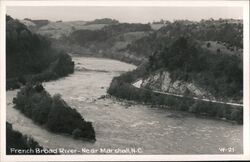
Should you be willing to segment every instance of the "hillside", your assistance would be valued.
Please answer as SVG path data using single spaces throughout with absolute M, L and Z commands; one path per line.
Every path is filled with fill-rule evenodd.
M 60 39 L 61 37 L 68 36 L 73 32 L 77 30 L 98 30 L 103 28 L 106 24 L 92 24 L 86 25 L 86 22 L 84 21 L 77 21 L 67 22 L 63 22 L 59 21 L 61 22 L 51 22 L 45 26 L 43 26 L 36 31 L 38 33 L 45 36 L 50 37 L 48 38 Z
M 168 91 L 158 85 L 166 86 L 160 78 L 165 79 L 165 84 L 170 83 L 175 86 L 170 86 L 171 92 L 181 93 L 185 93 L 199 97 L 207 98 L 214 98 L 220 100 L 233 101 L 242 102 L 243 84 L 243 61 L 243 25 L 241 20 L 228 19 L 208 20 L 202 20 L 198 22 L 186 20 L 177 20 L 173 22 L 165 21 L 164 20 L 147 24 L 139 24 L 119 23 L 118 21 L 110 19 L 99 19 L 85 23 L 81 28 L 72 22 L 67 22 L 74 30 L 60 36 L 56 39 L 52 39 L 53 46 L 59 49 L 63 49 L 69 53 L 87 56 L 106 57 L 120 60 L 138 65 L 147 63 L 148 73 L 144 78 L 144 87 L 153 87 L 159 90 Z M 52 25 L 59 33 L 66 31 L 61 27 L 65 22 L 54 22 L 42 27 L 48 31 L 48 25 Z M 100 28 L 96 28 L 88 25 L 96 25 L 101 26 L 101 24 L 106 24 Z M 175 91 L 173 89 L 176 86 L 183 87 Z M 59 26 L 54 26 L 51 24 L 56 24 Z M 83 28 L 87 26 L 91 28 Z M 155 77 L 159 79 L 154 80 Z M 55 34 L 55 31 L 51 29 Z
M 31 32 L 25 25 L 14 19 L 9 16 L 6 16 L 6 67 L 7 85 L 7 89 L 14 88 L 18 88 L 21 82 L 23 85 L 25 82 L 33 80 L 34 81 L 41 81 L 55 79 L 59 77 L 69 75 L 67 74 L 73 73 L 74 65 L 72 61 L 70 56 L 65 53 L 61 51 L 58 51 L 51 47 L 51 42 L 46 38 L 37 34 Z
M 149 56 L 171 42 L 179 36 L 188 36 L 200 42 L 203 48 L 206 48 L 215 54 L 219 53 L 222 54 L 237 55 L 240 59 L 242 56 L 243 26 L 241 20 L 225 19 L 214 20 L 212 19 L 196 22 L 185 20 L 177 20 L 173 22 L 165 21 L 157 23 L 157 22 L 145 24 L 138 24 L 120 23 L 111 19 L 101 19 L 88 22 L 80 28 L 71 21 L 71 25 L 74 26 L 74 30 L 69 31 L 64 34 L 60 34 L 52 41 L 57 49 L 63 49 L 70 53 L 84 55 L 100 57 L 108 57 L 139 65 L 141 63 L 146 61 Z M 51 31 L 58 33 L 64 32 L 64 28 L 58 27 L 55 32 L 52 28 Z M 45 35 L 49 30 L 42 31 L 45 26 L 39 32 Z M 107 23 L 104 25 L 99 23 Z M 48 37 L 54 37 L 56 35 Z
M 118 24 L 114 24 L 108 25 L 99 30 L 77 30 L 73 32 L 68 36 L 62 37 L 61 39 L 52 41 L 57 49 L 62 49 L 70 53 L 88 56 L 103 57 L 113 58 L 119 60 L 136 64 L 140 64 L 142 62 L 147 58 L 142 55 L 138 56 L 131 54 L 125 50 L 129 44 L 135 41 L 148 35 L 152 30 L 149 24 L 136 24 L 120 23 Z
M 74 54 L 78 54 L 86 56 L 105 57 L 116 59 L 135 64 L 139 64 L 147 59 L 143 55 L 139 56 L 135 56 L 134 54 L 131 54 L 125 50 L 129 44 L 136 40 L 144 37 L 148 35 L 152 30 L 149 24 L 138 24 L 120 23 L 116 20 L 105 18 L 103 19 L 98 19 L 91 21 L 62 21 L 50 22 L 50 20 L 47 24 L 38 27 L 34 22 L 35 20 L 26 19 L 21 21 L 25 24 L 34 32 L 44 36 L 51 41 L 53 46 L 59 50 L 63 50 L 69 53 Z
M 60 20 L 55 22 L 47 20 L 34 20 L 26 18 L 27 19 L 21 20 L 20 21 L 20 22 L 26 25 L 28 29 L 32 31 L 42 35 L 48 37 L 48 38 L 59 39 L 63 37 L 68 36 L 72 33 L 77 30 L 99 30 L 106 26 L 111 25 L 117 24 L 120 23 L 116 20 L 111 19 L 107 18 L 102 19 L 98 19 L 91 21 L 62 21 Z
M 175 21 L 172 23 L 168 23 L 166 24 L 158 30 L 154 32 L 149 35 L 137 40 L 130 45 L 129 45 L 127 49 L 130 53 L 134 53 L 143 55 L 143 54 L 148 56 L 172 41 L 179 36 L 187 36 L 200 41 L 202 45 L 207 41 L 219 42 L 217 43 L 222 44 L 233 52 L 242 54 L 243 42 L 243 25 L 240 20 L 239 22 L 226 19 L 215 20 L 211 19 L 212 20 L 203 20 L 199 22 L 196 22 L 180 20 Z M 217 47 L 216 50 L 220 50 L 220 47 Z
M 133 83 L 138 79 L 142 79 L 142 88 L 150 90 L 164 92 L 191 97 L 203 98 L 227 102 L 243 103 L 243 54 L 240 42 L 234 43 L 233 39 L 237 40 L 240 36 L 242 39 L 242 34 L 238 28 L 242 24 L 231 24 L 230 27 L 233 32 L 224 34 L 226 36 L 233 38 L 228 41 L 222 42 L 224 38 L 221 33 L 226 32 L 224 26 L 227 26 L 222 22 L 217 25 L 222 25 L 218 29 L 217 34 L 222 36 L 213 39 L 211 35 L 205 37 L 206 32 L 203 32 L 200 36 L 188 34 L 189 24 L 188 26 L 177 24 L 181 28 L 168 26 L 169 30 L 165 30 L 165 27 L 142 38 L 137 40 L 127 47 L 130 53 L 134 53 L 148 56 L 148 62 L 144 63 L 140 68 L 145 70 L 140 70 L 115 78 L 112 83 L 108 92 L 113 95 L 120 97 L 124 97 L 124 93 L 129 93 L 131 97 L 125 95 L 128 99 L 136 98 L 140 96 L 150 96 L 149 92 L 145 92 L 145 94 L 135 94 L 139 92 L 132 87 L 128 86 L 127 83 Z M 149 99 L 153 102 L 162 102 L 155 99 Z M 238 37 L 232 37 L 239 33 Z M 171 25 L 177 25 L 176 22 Z
M 161 80 L 166 83 L 159 88 L 164 91 L 169 92 L 186 94 L 193 95 L 197 97 L 210 98 L 216 98 L 217 100 L 242 102 L 243 94 L 243 72 L 242 59 L 241 59 L 235 55 L 218 54 L 214 54 L 210 51 L 203 48 L 194 40 L 187 37 L 180 37 L 170 44 L 159 51 L 150 56 L 149 65 L 148 70 L 152 72 L 159 71 L 166 71 L 170 73 L 169 75 L 160 74 L 162 78 Z M 175 86 L 179 88 L 183 87 L 182 90 L 171 90 L 171 88 L 163 88 L 170 83 L 175 84 L 180 84 Z M 155 84 L 156 80 L 150 82 L 142 84 L 146 87 Z M 178 80 L 180 81 L 178 83 L 174 82 Z
M 31 149 L 32 150 L 39 149 L 43 149 L 43 147 L 42 147 L 32 138 L 26 136 L 17 131 L 12 128 L 12 124 L 6 122 L 6 154 L 9 155 L 19 155 L 30 154 L 32 155 L 37 154 L 34 150 L 32 153 L 32 151 L 25 153 L 20 153 L 12 151 L 13 148 L 21 150 Z M 45 153 L 40 153 L 43 154 Z
M 34 20 L 26 18 L 22 20 L 19 21 L 22 23 L 30 30 L 34 32 L 36 31 L 43 26 L 45 26 L 51 22 L 48 20 Z

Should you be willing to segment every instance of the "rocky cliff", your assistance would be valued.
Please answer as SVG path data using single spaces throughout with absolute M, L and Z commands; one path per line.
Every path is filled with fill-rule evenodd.
M 170 76 L 170 73 L 166 71 L 160 71 L 162 72 L 157 72 L 148 76 L 148 77 L 143 79 L 141 86 L 142 87 L 148 89 L 153 90 L 180 95 L 186 95 L 200 98 L 204 98 L 215 99 L 213 95 L 204 89 L 198 86 L 193 82 L 188 82 L 180 80 L 172 80 Z

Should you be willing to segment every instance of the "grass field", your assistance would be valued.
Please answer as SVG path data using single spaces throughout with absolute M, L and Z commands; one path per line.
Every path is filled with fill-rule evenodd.
M 94 24 L 86 25 L 86 22 L 84 21 L 71 21 L 69 22 L 50 22 L 49 24 L 42 27 L 38 29 L 37 33 L 40 33 L 38 34 L 49 36 L 49 37 L 57 39 L 65 35 L 66 36 L 67 36 L 72 32 L 76 30 L 99 30 L 103 28 L 107 24 Z
M 204 48 L 208 50 L 213 53 L 218 54 L 232 55 L 236 55 L 237 57 L 242 58 L 243 52 L 243 50 L 241 49 L 236 49 L 236 48 L 234 49 L 233 47 L 227 48 L 225 44 L 217 42 L 218 41 L 205 41 L 202 46 Z M 210 44 L 210 46 L 206 46 L 209 44 Z

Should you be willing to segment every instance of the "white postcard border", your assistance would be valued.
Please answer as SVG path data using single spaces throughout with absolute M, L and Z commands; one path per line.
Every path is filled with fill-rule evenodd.
M 250 92 L 249 85 L 249 68 L 250 70 L 249 61 L 249 1 L 179 1 L 106 1 L 37 1 L 6 1 L 2 0 L 4 1 L 0 1 L 1 12 L 0 19 L 1 23 L 0 48 L 0 66 L 1 64 L 0 72 L 0 90 L 1 112 L 0 110 L 1 120 L 1 161 L 167 161 L 178 161 L 183 160 L 187 161 L 196 160 L 250 160 L 249 122 L 249 115 L 250 117 L 249 108 L 250 104 L 249 99 L 250 98 L 249 93 Z M 243 51 L 244 51 L 243 57 L 244 61 L 243 63 L 244 67 L 244 93 L 243 97 L 244 109 L 243 140 L 243 154 L 237 155 L 227 155 L 229 154 L 221 155 L 208 154 L 206 155 L 45 155 L 6 155 L 5 152 L 6 140 L 5 136 L 6 106 L 6 90 L 5 58 L 5 21 L 6 7 L 9 6 L 86 6 L 84 7 L 91 6 L 134 6 L 153 7 L 151 6 L 160 7 L 168 7 L 173 6 L 178 7 L 205 7 L 212 6 L 243 7 L 243 15 L 244 47 Z

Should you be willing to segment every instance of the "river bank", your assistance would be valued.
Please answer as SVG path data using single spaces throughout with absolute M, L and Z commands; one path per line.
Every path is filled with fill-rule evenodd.
M 209 117 L 220 118 L 235 121 L 240 124 L 243 124 L 243 105 L 241 105 L 230 103 L 229 104 L 222 102 L 204 99 L 199 99 L 199 98 L 183 94 L 184 95 L 175 95 L 171 93 L 165 93 L 158 91 L 148 89 L 142 87 L 138 88 L 139 84 L 137 80 L 147 74 L 146 68 L 140 67 L 133 71 L 128 72 L 121 75 L 113 78 L 107 93 L 116 97 L 128 100 L 132 100 L 137 101 L 143 103 L 147 103 L 155 105 L 164 105 L 173 110 L 183 111 L 193 113 L 199 115 L 204 115 Z
M 7 121 L 13 124 L 13 128 L 27 135 L 31 136 L 45 148 L 63 148 L 67 149 L 74 148 L 80 150 L 83 148 L 92 149 L 109 148 L 113 149 L 142 148 L 142 154 L 224 154 L 230 152 L 221 152 L 219 148 L 225 148 L 234 147 L 234 153 L 243 153 L 243 129 L 242 125 L 235 124 L 224 121 L 197 117 L 189 113 L 181 112 L 135 103 L 130 105 L 123 101 L 117 101 L 112 98 L 99 98 L 102 96 L 107 95 L 106 91 L 113 78 L 127 71 L 135 69 L 135 66 L 113 60 L 96 58 L 72 57 L 75 64 L 75 72 L 67 77 L 54 81 L 50 81 L 43 84 L 45 88 L 51 95 L 60 93 L 65 100 L 71 107 L 76 109 L 85 119 L 92 122 L 96 132 L 96 143 L 92 143 L 76 140 L 69 137 L 51 133 L 35 124 L 18 111 L 12 107 L 12 98 L 16 95 L 17 90 L 11 91 L 7 91 Z M 116 154 L 104 152 L 100 154 Z M 91 69 L 86 71 L 82 68 Z M 82 154 L 88 154 L 86 151 Z

